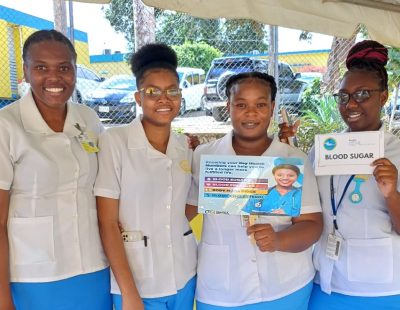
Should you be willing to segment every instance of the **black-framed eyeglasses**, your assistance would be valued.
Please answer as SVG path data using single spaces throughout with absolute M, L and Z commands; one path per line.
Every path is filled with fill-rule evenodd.
M 177 88 L 171 88 L 163 90 L 160 89 L 156 87 L 145 87 L 147 88 L 143 88 L 139 89 L 139 92 L 143 93 L 146 97 L 148 97 L 152 99 L 157 99 L 164 93 L 169 99 L 174 100 L 178 99 L 181 95 L 181 89 Z
M 358 103 L 362 103 L 369 99 L 371 97 L 371 93 L 374 92 L 379 92 L 383 90 L 379 89 L 361 89 L 363 90 L 358 90 L 352 93 L 351 94 L 343 91 L 339 91 L 338 93 L 334 94 L 333 95 L 334 98 L 337 104 L 342 105 L 347 105 L 351 97 L 354 101 Z

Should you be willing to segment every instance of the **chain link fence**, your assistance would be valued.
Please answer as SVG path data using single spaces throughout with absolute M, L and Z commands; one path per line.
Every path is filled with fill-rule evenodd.
M 178 55 L 180 66 L 178 70 L 182 92 L 181 110 L 173 125 L 177 130 L 197 134 L 222 135 L 230 130 L 230 122 L 226 107 L 225 84 L 230 76 L 237 73 L 251 71 L 271 72 L 272 54 L 269 50 L 269 26 L 252 21 L 216 19 L 206 20 L 179 13 L 154 9 L 151 13 L 148 26 L 142 19 L 141 29 L 148 29 L 147 40 L 167 43 L 175 49 Z M 333 38 L 332 45 L 328 50 L 297 50 L 285 53 L 278 53 L 278 71 L 276 75 L 279 86 L 279 93 L 276 105 L 275 121 L 280 122 L 280 109 L 284 106 L 293 120 L 300 118 L 302 122 L 298 138 L 301 148 L 307 151 L 313 140 L 314 134 L 341 130 L 343 125 L 335 103 L 330 96 L 335 90 L 344 71 L 344 59 L 350 47 L 354 44 L 356 36 L 351 39 Z M 73 100 L 79 104 L 84 104 L 92 107 L 107 126 L 129 123 L 142 112 L 136 104 L 133 95 L 137 88 L 128 64 L 129 53 L 107 49 L 97 55 L 89 55 L 88 33 L 75 29 L 74 42 L 78 54 L 77 85 Z M 0 65 L 3 73 L 0 77 L 0 107 L 5 106 L 23 95 L 30 88 L 24 79 L 22 65 L 22 46 L 29 34 L 38 29 L 53 29 L 53 20 L 45 20 L 16 10 L 11 7 L 0 6 L 0 41 L 3 47 L 0 53 Z M 398 49 L 390 48 L 391 60 L 387 67 L 389 73 L 390 95 L 387 103 L 382 111 L 382 118 L 389 130 L 400 135 L 400 54 Z M 140 44 L 133 20 L 132 0 L 122 1 L 113 0 L 109 6 L 104 6 L 103 13 L 117 31 L 124 33 L 132 50 Z M 312 34 L 303 31 L 302 39 L 312 39 Z M 361 27 L 354 32 L 366 36 Z M 49 0 L 49 7 L 54 4 Z M 276 123 L 271 126 L 276 129 Z

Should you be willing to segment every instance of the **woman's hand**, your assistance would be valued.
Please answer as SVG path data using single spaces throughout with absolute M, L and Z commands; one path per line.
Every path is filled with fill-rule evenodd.
M 296 122 L 292 125 L 287 124 L 289 123 L 284 122 L 279 124 L 279 129 L 278 136 L 281 142 L 288 144 L 289 144 L 288 138 L 290 137 L 294 137 L 296 135 L 298 128 L 300 124 L 300 120 L 296 120 Z
M 189 148 L 193 150 L 197 149 L 196 148 L 200 143 L 200 141 L 197 135 L 193 135 L 186 133 L 184 134 L 188 137 L 187 138 L 189 144 Z
M 278 250 L 278 235 L 270 224 L 256 224 L 248 227 L 247 232 L 248 235 L 253 235 L 255 242 L 261 252 L 273 252 Z
M 142 299 L 138 296 L 133 296 L 126 295 L 128 296 L 122 296 L 122 310 L 144 310 L 144 305 Z
M 371 164 L 375 167 L 373 174 L 377 183 L 379 189 L 384 197 L 385 198 L 389 198 L 393 195 L 398 193 L 397 189 L 398 171 L 394 164 L 389 160 L 385 158 L 381 158 L 376 160 Z

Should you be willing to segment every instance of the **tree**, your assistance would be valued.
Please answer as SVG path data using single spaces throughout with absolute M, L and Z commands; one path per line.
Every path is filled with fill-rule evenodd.
M 185 42 L 185 43 L 181 45 L 177 45 L 173 46 L 173 47 L 177 54 L 178 58 L 178 63 L 182 66 L 200 68 L 204 69 L 206 71 L 208 70 L 213 59 L 222 56 L 222 52 L 204 42 L 196 43 Z

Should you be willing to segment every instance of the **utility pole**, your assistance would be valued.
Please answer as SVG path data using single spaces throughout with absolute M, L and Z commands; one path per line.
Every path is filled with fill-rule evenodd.
M 53 0 L 54 21 L 54 29 L 59 31 L 65 35 L 68 36 L 67 30 L 66 5 L 64 0 Z

